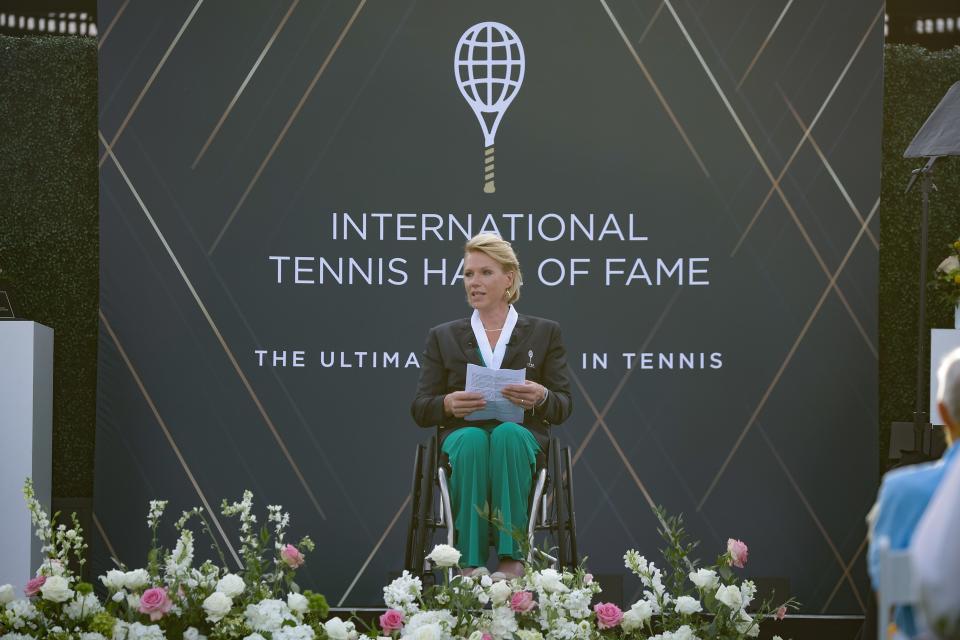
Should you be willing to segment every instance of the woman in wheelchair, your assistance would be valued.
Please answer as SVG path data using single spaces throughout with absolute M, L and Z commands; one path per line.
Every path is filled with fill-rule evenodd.
M 449 487 L 461 567 L 467 575 L 486 564 L 489 550 L 490 525 L 487 514 L 497 515 L 504 527 L 493 534 L 500 562 L 497 570 L 509 578 L 523 574 L 522 549 L 511 533 L 515 530 L 527 531 L 528 502 L 537 454 L 546 450 L 550 426 L 568 419 L 572 406 L 565 351 L 559 325 L 553 320 L 518 314 L 513 305 L 519 299 L 522 280 L 519 263 L 510 243 L 493 234 L 486 233 L 475 236 L 465 245 L 464 280 L 468 304 L 474 309 L 471 317 L 440 324 L 429 331 L 421 363 L 421 372 L 411 414 L 421 428 L 439 425 L 443 451 L 449 458 L 451 472 Z M 486 406 L 482 394 L 465 392 L 467 363 L 493 368 L 526 369 L 526 383 L 507 386 L 502 395 L 524 410 L 522 423 L 466 420 L 467 415 Z

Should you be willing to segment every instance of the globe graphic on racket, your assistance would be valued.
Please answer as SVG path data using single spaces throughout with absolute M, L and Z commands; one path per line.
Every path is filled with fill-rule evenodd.
M 455 77 L 460 91 L 479 121 L 484 134 L 484 193 L 495 193 L 494 172 L 494 145 L 496 133 L 504 114 L 516 95 L 523 81 L 525 62 L 523 46 L 515 32 L 504 24 L 496 22 L 481 22 L 468 28 L 459 39 L 456 47 L 454 65 Z

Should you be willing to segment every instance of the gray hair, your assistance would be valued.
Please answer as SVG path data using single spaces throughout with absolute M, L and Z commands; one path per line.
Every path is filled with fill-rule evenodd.
M 938 372 L 938 402 L 943 403 L 950 417 L 956 422 L 960 422 L 960 347 L 946 355 L 941 362 Z

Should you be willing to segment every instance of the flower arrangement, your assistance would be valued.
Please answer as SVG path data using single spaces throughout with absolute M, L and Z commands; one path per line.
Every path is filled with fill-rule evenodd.
M 82 582 L 77 572 L 84 565 L 87 546 L 75 515 L 70 525 L 56 523 L 58 513 L 50 518 L 35 497 L 32 483 L 28 479 L 23 490 L 36 536 L 40 539 L 45 559 L 19 600 L 10 585 L 0 586 L 0 639 L 5 640 L 162 640 L 166 638 L 180 640 L 310 640 L 314 638 L 357 640 L 354 625 L 335 619 L 323 623 L 330 610 L 323 595 L 300 591 L 293 579 L 314 544 L 306 536 L 295 546 L 284 541 L 290 517 L 280 506 L 267 506 L 267 524 L 258 529 L 251 492 L 245 492 L 240 502 L 222 504 L 222 514 L 240 519 L 242 569 L 232 573 L 201 509 L 184 512 L 174 525 L 179 537 L 172 551 L 159 545 L 159 526 L 168 502 L 151 500 L 146 521 L 153 539 L 145 567 L 132 569 L 120 565 L 98 578 L 107 592 L 103 601 L 94 593 L 94 585 Z M 194 532 L 187 526 L 195 519 L 209 536 L 222 564 L 207 561 L 194 566 Z
M 756 595 L 756 586 L 748 579 L 737 585 L 732 570 L 746 566 L 749 548 L 741 541 L 729 539 L 726 550 L 710 567 L 698 567 L 690 556 L 696 544 L 686 544 L 681 518 L 670 518 L 660 509 L 661 535 L 667 543 L 663 553 L 671 569 L 667 575 L 633 549 L 624 555 L 625 566 L 639 577 L 644 587 L 643 597 L 624 612 L 614 603 L 594 602 L 601 592 L 600 586 L 582 569 L 560 572 L 551 568 L 528 566 L 524 577 L 494 583 L 489 576 L 475 577 L 456 576 L 425 590 L 420 578 L 405 572 L 384 589 L 384 601 L 388 609 L 379 619 L 382 634 L 400 640 L 690 640 L 750 638 L 758 636 L 760 621 L 768 616 L 780 621 L 797 603 L 791 599 L 775 607 L 770 598 L 748 613 Z M 458 566 L 460 552 L 446 545 L 437 545 L 428 557 L 437 568 L 446 569 Z
M 950 253 L 938 266 L 933 277 L 928 286 L 933 290 L 942 301 L 952 307 L 956 307 L 960 302 L 960 238 L 949 245 Z

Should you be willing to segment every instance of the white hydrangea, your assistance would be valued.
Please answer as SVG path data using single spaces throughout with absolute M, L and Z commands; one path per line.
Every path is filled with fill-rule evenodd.
M 564 595 L 561 601 L 564 608 L 569 612 L 571 617 L 578 620 L 588 617 L 591 614 L 590 605 L 593 595 L 592 591 L 588 589 L 575 589 Z
M 260 631 L 272 633 L 280 629 L 285 621 L 295 621 L 285 602 L 275 599 L 266 599 L 256 604 L 251 604 L 246 607 L 244 614 L 248 626 L 254 631 Z
M 21 629 L 38 616 L 38 612 L 36 608 L 29 600 L 13 600 L 4 607 L 8 614 L 8 618 L 11 625 L 15 629 Z
M 80 620 L 89 618 L 103 610 L 103 608 L 95 594 L 92 593 L 84 595 L 78 595 L 72 600 L 64 606 L 64 611 L 68 617 L 74 620 Z
M 420 577 L 411 575 L 408 571 L 404 570 L 401 576 L 383 588 L 385 605 L 389 608 L 399 609 L 409 616 L 416 613 L 419 609 L 418 600 L 422 592 L 422 583 Z
M 251 633 L 243 638 L 243 640 L 266 640 L 265 637 L 258 633 Z
M 144 625 L 138 622 L 128 623 L 118 621 L 115 626 L 113 640 L 166 640 L 163 630 L 158 625 Z
M 313 628 L 308 625 L 298 625 L 296 626 L 286 626 L 275 632 L 271 635 L 273 640 L 314 640 L 315 634 Z
M 402 637 L 412 637 L 418 640 L 429 640 L 429 636 L 433 635 L 434 631 L 438 631 L 441 635 L 434 640 L 449 640 L 451 637 L 450 630 L 455 626 L 456 620 L 448 610 L 420 611 L 409 618 L 401 633 Z M 419 628 L 434 625 L 438 628 L 418 633 Z
M 518 627 L 514 612 L 508 607 L 495 607 L 492 611 L 490 622 L 489 631 L 490 635 L 496 640 L 511 640 Z
M 207 640 L 207 636 L 201 634 L 197 628 L 193 627 L 188 627 L 183 634 L 183 640 Z
M 16 632 L 10 632 L 1 636 L 0 635 L 0 640 L 36 640 L 35 636 L 20 633 Z
M 79 635 L 79 640 L 107 640 L 102 634 L 95 632 L 84 632 Z

